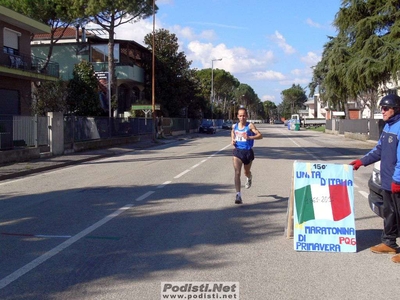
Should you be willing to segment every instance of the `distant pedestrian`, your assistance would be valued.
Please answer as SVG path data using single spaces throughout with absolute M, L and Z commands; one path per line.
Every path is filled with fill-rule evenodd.
M 375 253 L 380 253 L 397 254 L 399 249 L 396 240 L 400 235 L 400 142 L 400 97 L 396 95 L 392 94 L 382 98 L 380 102 L 381 110 L 385 124 L 381 135 L 376 146 L 369 152 L 365 156 L 350 163 L 355 171 L 361 166 L 367 166 L 381 160 L 381 185 L 383 197 L 383 231 L 381 237 L 381 244 L 371 247 L 370 250 Z M 400 263 L 400 254 L 392 256 L 392 261 L 396 263 Z
M 163 126 L 163 117 L 161 113 L 160 117 L 157 118 L 157 137 L 160 138 L 164 138 L 165 136 L 164 137 Z
M 237 116 L 240 121 L 232 126 L 231 137 L 231 142 L 234 147 L 233 154 L 234 178 L 236 193 L 235 204 L 242 204 L 241 189 L 241 169 L 243 164 L 244 174 L 247 178 L 245 188 L 250 188 L 252 184 L 252 175 L 251 170 L 252 162 L 254 159 L 254 154 L 253 150 L 254 140 L 262 139 L 262 135 L 253 123 L 247 121 L 247 109 L 240 107 Z

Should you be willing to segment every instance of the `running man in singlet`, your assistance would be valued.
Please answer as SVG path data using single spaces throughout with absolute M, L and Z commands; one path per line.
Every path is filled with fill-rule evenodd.
M 237 116 L 239 120 L 239 122 L 233 125 L 231 133 L 232 145 L 235 147 L 233 151 L 233 163 L 235 174 L 234 180 L 235 184 L 236 193 L 235 204 L 242 204 L 241 191 L 241 169 L 243 164 L 244 170 L 244 174 L 247 178 L 245 186 L 247 189 L 251 187 L 252 181 L 252 174 L 250 170 L 254 156 L 253 148 L 254 140 L 263 138 L 262 134 L 258 130 L 253 123 L 247 121 L 247 110 L 244 108 L 239 108 Z

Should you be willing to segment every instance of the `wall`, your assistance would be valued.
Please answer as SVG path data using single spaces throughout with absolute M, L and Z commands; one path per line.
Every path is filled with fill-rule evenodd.
M 18 91 L 19 95 L 18 103 L 19 109 L 18 114 L 25 115 L 30 115 L 31 99 L 31 81 L 21 78 L 7 76 L 7 72 L 0 76 L 0 89 L 11 90 Z M 19 38 L 19 46 L 18 44 L 20 54 L 25 56 L 29 58 L 30 54 L 30 32 L 27 31 L 20 28 L 4 22 L 5 21 L 0 21 L 0 43 L 2 53 L 3 51 L 3 38 L 4 40 L 3 32 L 4 26 L 10 29 L 20 33 L 21 35 Z M 3 101 L 7 101 L 7 99 L 2 99 Z M 5 59 L 9 60 L 9 56 Z M 5 54 L 6 56 L 9 54 Z
M 20 79 L 4 76 L 0 76 L 0 89 L 15 90 L 19 92 L 19 114 L 24 115 L 29 115 L 31 114 L 30 110 L 31 106 L 31 82 L 26 80 Z M 7 101 L 7 99 L 3 99 L 1 100 Z
M 349 110 L 349 119 L 353 120 L 358 119 L 360 119 L 360 111 L 358 110 Z

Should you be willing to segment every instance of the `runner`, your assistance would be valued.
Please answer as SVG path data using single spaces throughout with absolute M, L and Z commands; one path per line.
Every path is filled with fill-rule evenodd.
M 263 138 L 262 134 L 258 130 L 253 123 L 247 121 L 247 109 L 240 107 L 237 116 L 240 121 L 232 126 L 231 136 L 232 140 L 231 142 L 234 147 L 233 154 L 233 163 L 235 175 L 234 179 L 236 192 L 235 204 L 242 204 L 241 189 L 241 179 L 240 179 L 242 164 L 244 167 L 244 174 L 247 178 L 245 186 L 246 189 L 250 188 L 252 184 L 252 179 L 251 166 L 254 159 L 254 154 L 253 150 L 254 140 Z

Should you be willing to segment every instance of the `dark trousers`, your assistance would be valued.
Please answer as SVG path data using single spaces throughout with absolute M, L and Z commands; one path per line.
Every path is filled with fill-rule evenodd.
M 398 193 L 394 194 L 389 191 L 383 191 L 383 206 L 384 226 L 382 234 L 382 243 L 394 248 L 398 247 L 397 242 L 396 244 L 396 239 L 399 235 L 400 225 L 400 194 Z

